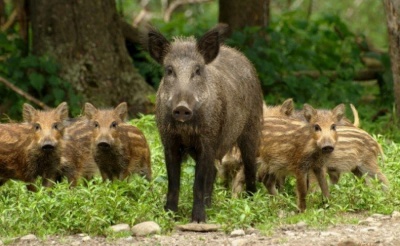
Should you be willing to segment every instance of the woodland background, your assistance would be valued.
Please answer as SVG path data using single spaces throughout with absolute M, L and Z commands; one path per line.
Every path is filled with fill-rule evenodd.
M 289 0 L 285 1 L 263 0 L 244 1 L 238 0 L 143 0 L 139 1 L 107 0 L 98 1 L 38 0 L 34 1 L 22 0 L 9 1 L 0 0 L 0 82 L 0 110 L 3 120 L 20 119 L 22 104 L 28 100 L 40 107 L 53 106 L 63 101 L 68 101 L 74 117 L 79 114 L 84 103 L 88 100 L 97 106 L 114 106 L 123 100 L 128 102 L 131 117 L 136 117 L 138 113 L 153 113 L 155 92 L 162 75 L 160 67 L 142 50 L 140 43 L 141 27 L 151 23 L 169 38 L 181 35 L 200 35 L 218 22 L 225 22 L 231 26 L 232 32 L 226 43 L 244 52 L 257 68 L 267 104 L 277 104 L 292 96 L 299 108 L 306 102 L 319 107 L 331 107 L 339 103 L 352 103 L 359 109 L 362 124 L 373 132 L 397 137 L 399 109 L 400 91 L 397 87 L 399 70 L 398 59 L 392 64 L 396 77 L 391 74 L 391 56 L 396 57 L 399 47 L 395 40 L 398 24 L 394 19 L 398 10 L 397 1 L 356 0 L 344 1 Z M 10 88 L 11 85 L 22 90 L 22 96 Z M 395 42 L 389 42 L 391 36 Z M 29 95 L 35 98 L 27 100 Z
M 390 215 L 400 207 L 400 151 L 399 110 L 400 101 L 399 0 L 343 0 L 327 1 L 305 0 L 149 0 L 136 1 L 108 0 L 97 1 L 77 0 L 0 0 L 0 113 L 2 122 L 20 121 L 22 105 L 26 101 L 39 108 L 53 107 L 66 100 L 70 106 L 71 116 L 78 116 L 85 102 L 89 101 L 98 107 L 114 107 L 122 101 L 128 101 L 131 123 L 143 131 L 150 146 L 153 178 L 150 182 L 135 176 L 129 181 L 102 182 L 99 177 L 71 189 L 66 181 L 55 184 L 51 189 L 44 189 L 37 180 L 38 192 L 28 192 L 23 182 L 10 181 L 0 187 L 0 240 L 6 244 L 31 233 L 41 238 L 85 233 L 95 237 L 128 237 L 130 232 L 116 234 L 109 230 L 111 225 L 126 223 L 131 226 L 144 221 L 153 220 L 161 226 L 163 235 L 174 231 L 175 225 L 189 222 L 193 198 L 194 162 L 189 158 L 182 169 L 181 196 L 178 212 L 173 215 L 163 210 L 167 186 L 167 181 L 163 150 L 154 119 L 154 98 L 161 76 L 161 69 L 140 47 L 140 28 L 150 23 L 169 38 L 181 35 L 199 36 L 219 22 L 227 22 L 233 30 L 226 43 L 244 52 L 256 67 L 261 81 L 265 100 L 269 104 L 278 104 L 292 96 L 298 109 L 306 102 L 318 108 L 330 108 L 340 103 L 353 103 L 359 111 L 362 128 L 370 133 L 381 145 L 386 156 L 378 161 L 390 184 L 390 190 L 385 193 L 376 181 L 369 186 L 352 174 L 343 175 L 339 183 L 330 187 L 331 198 L 328 203 L 322 203 L 320 191 L 308 195 L 307 212 L 300 214 L 296 213 L 295 179 L 290 179 L 285 185 L 285 191 L 274 197 L 268 196 L 266 189 L 258 183 L 258 192 L 251 198 L 231 199 L 231 192 L 218 181 L 214 185 L 213 206 L 207 210 L 207 222 L 220 224 L 223 231 L 228 232 L 238 228 L 255 228 L 266 236 L 279 226 L 304 222 L 312 228 L 325 229 L 337 224 L 357 224 L 360 217 L 376 213 Z M 347 117 L 352 118 L 351 112 L 347 106 Z

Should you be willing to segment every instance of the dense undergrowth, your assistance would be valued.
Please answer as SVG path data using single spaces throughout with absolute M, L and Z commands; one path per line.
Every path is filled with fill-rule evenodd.
M 152 158 L 153 180 L 149 182 L 140 177 L 134 176 L 128 181 L 102 182 L 100 176 L 88 182 L 81 182 L 76 188 L 70 189 L 65 181 L 57 184 L 51 189 L 40 188 L 37 193 L 28 192 L 23 182 L 10 181 L 0 188 L 0 239 L 6 242 L 12 238 L 31 233 L 44 237 L 54 234 L 63 235 L 83 232 L 92 235 L 120 236 L 109 232 L 109 226 L 120 223 L 127 223 L 131 225 L 152 219 L 161 225 L 163 233 L 170 233 L 175 225 L 189 222 L 192 205 L 192 188 L 194 177 L 194 163 L 190 159 L 183 164 L 179 212 L 174 215 L 164 212 L 163 207 L 165 202 L 167 182 L 162 146 L 157 132 L 153 115 L 145 115 L 138 119 L 132 120 L 132 123 L 144 131 L 150 145 Z M 262 185 L 258 183 L 258 192 L 251 198 L 244 197 L 237 199 L 231 198 L 231 192 L 227 190 L 217 181 L 215 185 L 212 207 L 207 210 L 208 222 L 220 224 L 224 230 L 228 231 L 237 228 L 255 227 L 266 233 L 279 225 L 304 221 L 311 226 L 320 228 L 339 223 L 355 223 L 357 220 L 349 218 L 348 213 L 376 213 L 389 214 L 400 206 L 400 179 L 397 174 L 400 167 L 399 155 L 400 145 L 381 135 L 374 135 L 385 151 L 385 160 L 379 162 L 391 185 L 389 192 L 383 192 L 379 183 L 374 181 L 368 188 L 361 179 L 356 179 L 352 174 L 344 175 L 339 184 L 330 187 L 332 197 L 325 205 L 321 200 L 321 193 L 317 191 L 308 195 L 307 210 L 302 214 L 296 213 L 296 197 L 294 191 L 294 178 L 286 182 L 286 192 L 274 197 L 269 196 Z

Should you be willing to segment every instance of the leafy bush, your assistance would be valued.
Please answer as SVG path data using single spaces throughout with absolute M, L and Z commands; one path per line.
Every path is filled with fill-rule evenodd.
M 235 47 L 244 52 L 249 59 L 253 62 L 259 74 L 267 101 L 273 104 L 289 97 L 294 98 L 297 103 L 319 103 L 332 105 L 343 102 L 353 102 L 359 100 L 362 90 L 359 84 L 353 83 L 352 79 L 355 71 L 363 66 L 360 61 L 360 51 L 355 42 L 355 37 L 337 16 L 327 15 L 309 21 L 298 17 L 293 11 L 279 16 L 276 20 L 272 21 L 267 29 L 263 30 L 258 27 L 250 27 L 241 32 L 234 32 L 228 44 Z M 313 78 L 299 75 L 303 71 L 324 72 L 328 71 L 330 73 Z M 337 74 L 332 82 L 328 74 Z M 267 39 L 261 33 L 266 33 Z
M 8 80 L 16 86 L 26 92 L 39 99 L 46 104 L 50 106 L 57 105 L 66 100 L 75 114 L 80 108 L 78 105 L 79 97 L 74 92 L 70 84 L 62 80 L 58 74 L 59 68 L 56 62 L 46 57 L 39 57 L 30 54 L 26 55 L 26 48 L 23 41 L 5 33 L 0 33 L 0 56 L 4 60 L 0 65 L 0 75 Z M 11 119 L 21 119 L 22 104 L 27 100 L 18 95 L 13 91 L 1 84 L 0 95 L 4 108 L 2 113 L 6 113 Z

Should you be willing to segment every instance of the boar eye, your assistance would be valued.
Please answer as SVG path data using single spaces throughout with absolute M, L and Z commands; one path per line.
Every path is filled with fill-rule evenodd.
M 196 66 L 195 69 L 195 73 L 196 75 L 200 75 L 201 74 L 200 67 L 201 66 Z
M 166 75 L 170 75 L 169 76 L 173 75 L 173 70 L 171 66 L 167 66 L 165 69 L 165 70 Z
M 331 130 L 335 131 L 336 130 L 336 126 L 337 125 L 333 124 L 332 123 Z
M 321 127 L 317 124 L 314 125 L 314 130 L 317 131 L 321 131 Z
M 96 121 L 95 120 L 94 124 L 93 124 L 95 128 L 98 128 L 99 127 L 99 123 Z
M 56 130 L 60 130 L 60 125 L 57 121 L 56 123 L 53 123 L 52 128 Z
M 111 128 L 116 128 L 118 125 L 119 124 L 115 121 L 111 123 Z
M 36 123 L 34 125 L 34 129 L 37 131 L 41 130 L 41 128 L 40 124 Z

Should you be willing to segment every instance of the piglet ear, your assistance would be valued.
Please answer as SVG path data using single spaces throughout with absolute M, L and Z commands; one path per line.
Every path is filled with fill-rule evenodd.
M 147 34 L 147 41 L 148 42 L 144 41 L 144 45 L 145 47 L 148 51 L 151 57 L 160 64 L 162 64 L 166 53 L 167 53 L 169 45 L 170 45 L 169 41 L 158 31 L 154 28 L 150 27 Z
M 68 118 L 68 104 L 66 102 L 62 102 L 55 110 L 56 114 L 59 115 L 61 121 L 62 121 Z
M 336 106 L 332 111 L 333 115 L 336 120 L 336 121 L 340 121 L 344 116 L 345 112 L 345 106 L 344 104 L 340 104 Z
M 32 122 L 32 120 L 37 111 L 34 107 L 27 103 L 24 103 L 23 106 L 23 121 L 26 122 Z
M 310 122 L 312 118 L 316 116 L 317 112 L 317 110 L 312 107 L 312 106 L 308 104 L 304 104 L 303 108 L 304 116 L 308 123 L 309 122 Z
M 95 114 L 98 110 L 90 103 L 85 103 L 84 111 L 84 115 L 88 118 L 87 119 L 91 120 Z
M 114 110 L 115 114 L 123 121 L 125 121 L 127 117 L 128 113 L 127 104 L 126 102 L 123 102 L 119 104 Z
M 294 99 L 290 98 L 288 99 L 283 102 L 280 110 L 281 112 L 282 113 L 287 116 L 291 116 L 292 115 L 294 110 L 294 105 L 293 100 Z
M 197 48 L 198 50 L 202 55 L 206 64 L 207 64 L 213 61 L 217 56 L 219 52 L 220 45 L 223 40 L 228 32 L 228 25 L 224 24 L 218 24 L 218 25 L 207 32 L 198 40 L 197 44 Z

